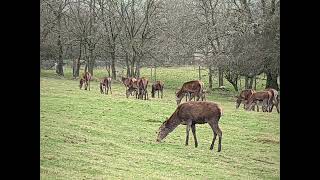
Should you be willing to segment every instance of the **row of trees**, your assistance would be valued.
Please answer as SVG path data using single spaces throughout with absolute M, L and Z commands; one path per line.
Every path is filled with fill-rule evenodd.
M 93 75 L 93 69 L 96 59 L 105 60 L 107 69 L 111 71 L 111 77 L 116 78 L 116 66 L 126 66 L 128 76 L 140 76 L 140 68 L 147 65 L 158 66 L 165 64 L 176 64 L 191 63 L 207 67 L 209 71 L 209 87 L 212 88 L 212 77 L 216 69 L 219 79 L 219 86 L 223 86 L 223 78 L 225 78 L 238 90 L 238 81 L 241 76 L 246 78 L 246 88 L 251 88 L 255 77 L 263 73 L 267 75 L 267 86 L 278 89 L 277 79 L 279 75 L 280 49 L 280 1 L 271 0 L 158 0 L 41 0 L 40 53 L 41 60 L 54 59 L 58 62 L 57 73 L 63 76 L 63 59 L 74 59 L 73 77 L 79 76 L 80 60 L 85 60 L 85 68 Z

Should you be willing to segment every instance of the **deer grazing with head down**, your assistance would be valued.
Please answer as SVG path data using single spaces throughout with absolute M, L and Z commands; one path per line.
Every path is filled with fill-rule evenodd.
M 223 114 L 222 108 L 217 104 L 213 102 L 203 101 L 189 101 L 179 105 L 169 119 L 163 122 L 158 131 L 157 142 L 161 142 L 170 132 L 172 132 L 179 124 L 186 125 L 186 138 L 185 145 L 188 145 L 189 137 L 189 132 L 191 128 L 194 137 L 195 147 L 199 146 L 198 145 L 196 134 L 196 124 L 203 124 L 208 123 L 212 129 L 213 133 L 213 139 L 210 148 L 211 151 L 213 149 L 217 134 L 219 138 L 218 152 L 222 151 L 221 150 L 222 132 L 218 124 L 220 118 Z
M 237 100 L 236 101 L 236 108 L 237 110 L 242 102 L 244 104 L 244 108 L 245 110 L 245 106 L 250 96 L 255 93 L 255 90 L 251 89 L 245 89 L 241 91 L 239 95 L 240 96 L 236 96 Z
M 189 95 L 190 99 L 188 100 L 193 100 L 191 99 L 197 97 L 196 101 L 199 101 L 200 97 L 201 98 L 203 91 L 203 87 L 204 85 L 202 81 L 198 80 L 194 80 L 194 81 L 185 82 L 176 94 L 176 99 L 177 105 L 179 105 L 182 99 L 186 94 Z
M 252 109 L 256 104 L 257 106 L 257 111 L 259 111 L 259 105 L 263 106 L 262 107 L 263 112 L 267 112 L 269 111 L 269 107 L 271 103 L 272 99 L 272 95 L 270 91 L 260 91 L 253 93 L 249 98 L 246 104 L 245 110 L 252 110 Z

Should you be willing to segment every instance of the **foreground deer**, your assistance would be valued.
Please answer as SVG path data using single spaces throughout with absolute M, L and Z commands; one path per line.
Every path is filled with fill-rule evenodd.
M 153 99 L 155 96 L 155 92 L 158 91 L 158 99 L 159 97 L 159 90 L 161 93 L 161 98 L 163 98 L 163 93 L 164 83 L 161 81 L 157 81 L 152 85 L 152 89 L 151 94 Z
M 213 131 L 213 139 L 210 148 L 211 151 L 214 147 L 214 143 L 216 139 L 216 135 L 218 135 L 219 139 L 218 152 L 220 152 L 221 148 L 222 132 L 218 124 L 219 120 L 223 113 L 222 108 L 217 104 L 213 102 L 197 101 L 189 101 L 179 105 L 169 119 L 168 119 L 161 125 L 159 129 L 157 138 L 157 142 L 159 142 L 163 139 L 171 132 L 180 124 L 187 125 L 186 130 L 186 140 L 185 145 L 188 145 L 190 127 L 192 129 L 193 137 L 194 135 L 195 147 L 199 146 L 198 145 L 196 134 L 196 128 L 195 124 L 201 124 L 208 123 Z
M 269 112 L 272 112 L 274 106 L 276 106 L 277 112 L 280 113 L 280 109 L 279 100 L 280 100 L 278 91 L 272 88 L 268 88 L 264 90 L 267 91 L 271 92 L 272 96 L 271 100 L 272 99 L 269 109 Z
M 193 94 L 193 96 L 190 96 L 190 101 L 193 97 L 197 96 L 196 102 L 197 100 L 198 102 L 201 96 L 202 91 L 203 93 L 203 82 L 198 80 L 194 80 L 194 81 L 185 82 L 180 89 L 176 94 L 176 99 L 177 105 L 179 105 L 182 99 L 186 94 L 187 93 Z
M 103 78 L 100 82 L 100 90 L 101 94 L 108 94 L 109 89 L 111 94 L 112 94 L 111 86 L 112 80 L 112 79 L 111 77 L 107 77 Z
M 251 95 L 255 93 L 255 90 L 251 89 L 244 89 L 246 90 L 242 90 L 239 95 L 240 96 L 235 96 L 237 97 L 236 104 L 236 108 L 237 110 L 242 102 L 244 104 L 244 108 L 245 110 L 245 105 Z
M 89 88 L 89 92 L 90 90 L 90 81 L 92 77 L 90 73 L 88 72 L 84 72 L 86 73 L 83 73 L 80 79 L 80 90 L 82 87 L 84 83 L 85 87 L 85 89 L 86 91 L 88 86 Z
M 245 109 L 248 110 L 252 110 L 252 109 L 256 104 L 257 106 L 257 111 L 259 111 L 259 105 L 262 105 L 262 108 L 263 112 L 267 112 L 270 110 L 268 110 L 272 100 L 272 96 L 271 92 L 267 91 L 258 91 L 260 92 L 256 92 L 251 95 L 248 100 Z

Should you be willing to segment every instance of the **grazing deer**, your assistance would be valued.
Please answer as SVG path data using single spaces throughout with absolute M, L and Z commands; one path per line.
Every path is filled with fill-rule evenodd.
M 198 80 L 194 80 L 194 81 L 185 82 L 180 89 L 176 94 L 176 99 L 177 105 L 179 105 L 182 99 L 185 95 L 187 93 L 193 94 L 193 96 L 190 96 L 190 100 L 196 96 L 197 96 L 196 102 L 197 100 L 198 102 L 200 98 L 203 91 L 203 86 L 204 86 L 203 82 Z
M 249 98 L 246 105 L 246 110 L 252 110 L 252 109 L 256 104 L 257 106 L 257 111 L 259 111 L 259 105 L 262 105 L 262 108 L 263 112 L 268 112 L 268 109 L 270 105 L 272 100 L 272 96 L 271 92 L 267 91 L 260 91 L 252 94 Z
M 137 92 L 135 93 L 136 95 L 136 99 L 137 97 L 138 86 L 137 83 L 137 79 L 132 77 L 122 77 L 121 80 L 124 85 L 126 89 L 126 97 L 128 98 L 131 93 L 132 96 L 132 92 Z
M 90 90 L 90 82 L 92 77 L 90 73 L 88 72 L 84 72 L 86 73 L 83 73 L 80 79 L 80 90 L 82 87 L 84 83 L 85 87 L 85 89 L 86 91 L 88 86 L 89 88 L 89 92 Z
M 251 89 L 244 89 L 246 90 L 242 90 L 239 95 L 240 96 L 236 96 L 237 100 L 236 101 L 236 108 L 237 110 L 242 102 L 244 105 L 244 110 L 245 108 L 246 102 L 247 102 L 250 96 L 256 92 L 255 90 Z
M 161 98 L 163 98 L 163 93 L 164 83 L 161 81 L 156 81 L 152 86 L 152 92 L 151 90 L 152 98 L 156 97 L 155 96 L 155 92 L 157 91 L 158 93 L 158 99 L 159 97 L 159 90 L 161 93 Z
M 278 91 L 272 88 L 268 88 L 264 90 L 267 91 L 271 92 L 272 96 L 272 100 L 271 104 L 269 108 L 269 112 L 272 112 L 274 106 L 276 106 L 277 112 L 280 113 L 280 107 L 279 100 L 280 100 Z
M 138 84 L 139 95 L 138 96 L 139 99 L 143 99 L 144 96 L 144 100 L 147 100 L 148 98 L 147 85 L 148 87 L 148 79 L 147 79 L 143 77 L 139 79 Z
M 100 90 L 101 94 L 108 94 L 109 89 L 111 94 L 112 94 L 111 86 L 112 82 L 112 78 L 110 77 L 107 77 L 103 78 L 100 82 Z
M 203 124 L 208 123 L 212 129 L 213 133 L 213 139 L 210 148 L 211 151 L 213 149 L 217 134 L 219 137 L 218 153 L 221 149 L 222 132 L 218 125 L 220 117 L 223 115 L 223 111 L 221 107 L 217 104 L 213 102 L 203 101 L 190 101 L 181 104 L 177 107 L 175 111 L 170 118 L 163 122 L 163 123 L 159 128 L 157 139 L 157 142 L 159 142 L 163 139 L 179 125 L 186 125 L 186 140 L 185 145 L 188 145 L 190 128 L 192 129 L 193 137 L 194 135 L 195 147 L 199 146 L 198 145 L 196 134 L 196 124 Z
M 139 87 L 138 82 L 140 81 L 139 77 L 138 79 L 134 78 L 131 78 L 128 88 L 126 92 L 126 96 L 128 99 L 129 95 L 134 95 L 135 93 L 135 97 L 138 98 L 138 85 Z M 134 93 L 134 94 L 131 93 L 135 92 Z

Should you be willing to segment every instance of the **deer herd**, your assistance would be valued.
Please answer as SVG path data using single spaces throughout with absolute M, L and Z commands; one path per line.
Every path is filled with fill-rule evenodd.
M 163 122 L 158 131 L 156 141 L 159 142 L 163 139 L 179 125 L 186 125 L 186 138 L 185 145 L 188 145 L 190 128 L 194 137 L 195 147 L 199 146 L 196 136 L 196 124 L 203 124 L 208 123 L 213 131 L 213 139 L 210 148 L 212 151 L 217 134 L 219 138 L 218 151 L 219 153 L 221 149 L 222 132 L 218 124 L 220 118 L 223 114 L 223 110 L 217 103 L 206 101 L 206 91 L 204 88 L 204 83 L 199 80 L 195 80 L 183 83 L 181 88 L 177 89 L 175 94 L 176 102 L 178 106 L 172 115 L 167 120 Z M 274 105 L 278 113 L 280 113 L 280 97 L 278 91 L 272 88 L 268 88 L 262 91 L 256 91 L 252 89 L 248 89 L 242 90 L 238 96 L 236 96 L 236 108 L 237 110 L 242 103 L 245 110 L 250 111 L 255 111 L 255 107 L 259 113 L 259 107 L 260 105 L 263 112 L 272 112 Z M 138 99 L 148 100 L 148 79 L 144 77 L 140 78 L 128 77 L 122 77 L 121 80 L 126 90 L 126 97 L 134 96 Z M 108 94 L 108 91 L 112 95 L 111 85 L 113 80 L 109 77 L 105 77 L 100 80 L 100 90 L 101 94 Z M 157 80 L 151 86 L 151 97 L 154 98 L 157 91 L 158 93 L 158 99 L 160 94 L 161 99 L 163 98 L 164 82 Z M 84 84 L 85 90 L 90 89 L 90 80 L 92 80 L 92 76 L 89 72 L 85 72 L 80 79 L 80 90 Z M 180 104 L 184 96 L 187 102 Z

